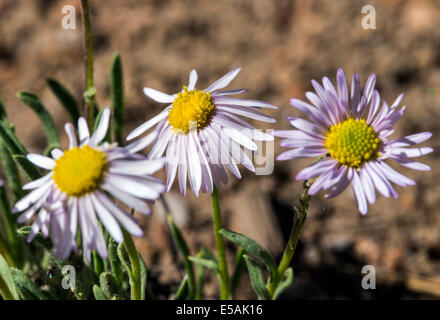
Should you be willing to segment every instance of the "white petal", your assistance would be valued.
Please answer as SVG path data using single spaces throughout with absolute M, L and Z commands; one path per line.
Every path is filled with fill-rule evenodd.
M 188 148 L 187 156 L 188 158 L 188 170 L 189 180 L 194 193 L 198 197 L 199 192 L 201 185 L 202 175 L 199 156 L 195 145 L 193 136 L 194 132 L 190 132 L 186 137 L 187 138 Z
M 366 198 L 363 188 L 363 187 L 357 172 L 355 170 L 354 172 L 354 177 L 353 175 L 352 185 L 354 194 L 357 201 L 358 208 L 361 214 L 365 215 L 366 214 L 368 210 Z
M 139 136 L 167 117 L 168 115 L 168 109 L 166 109 L 160 113 L 140 126 L 135 129 L 128 135 L 127 140 L 128 141 L 133 139 Z
M 227 113 L 232 113 L 236 114 L 253 119 L 269 123 L 274 123 L 277 121 L 276 120 L 272 118 L 261 113 L 260 113 L 248 108 L 239 106 L 217 106 L 217 109 L 223 111 Z
M 217 90 L 222 89 L 230 84 L 230 83 L 238 74 L 240 72 L 241 68 L 236 68 L 225 75 L 221 78 L 216 81 L 209 86 L 205 91 L 211 92 Z
M 110 213 L 107 209 L 107 208 L 102 205 L 96 196 L 92 193 L 90 196 L 92 202 L 96 212 L 98 215 L 99 219 L 108 231 L 109 232 L 111 236 L 116 242 L 121 243 L 123 240 L 122 232 L 116 220 Z
M 216 106 L 217 105 L 231 105 L 247 107 L 269 108 L 270 109 L 277 109 L 279 108 L 268 103 L 262 101 L 252 100 L 243 99 L 226 97 L 214 97 L 213 100 Z
M 100 191 L 96 191 L 96 195 L 101 203 L 107 208 L 110 212 L 128 232 L 135 236 L 140 237 L 143 235 L 143 232 L 138 225 L 136 219 L 132 216 L 125 212 L 120 208 L 113 203 L 105 194 Z
M 195 69 L 194 69 L 190 71 L 189 79 L 188 90 L 193 90 L 195 87 L 198 77 L 197 73 Z
M 44 184 L 50 180 L 53 174 L 51 171 L 50 173 L 44 176 L 43 177 L 28 183 L 24 185 L 22 189 L 24 190 L 28 190 L 33 189 L 40 187 Z
M 46 193 L 52 185 L 52 181 L 48 181 L 50 182 L 47 182 L 37 189 L 34 190 L 30 193 L 25 196 L 16 203 L 12 209 L 12 213 L 16 213 L 24 210 L 28 208 L 33 204 L 39 200 L 40 200 L 42 196 L 46 194 Z
M 51 170 L 55 167 L 55 160 L 51 158 L 37 154 L 28 154 L 27 157 L 28 160 L 39 167 L 40 167 L 44 169 Z
M 137 198 L 127 193 L 118 186 L 118 187 L 111 185 L 107 183 L 104 183 L 103 188 L 111 194 L 131 208 L 132 208 L 146 215 L 151 213 L 151 211 L 147 204 L 144 201 Z
M 106 108 L 102 113 L 98 126 L 91 137 L 89 143 L 90 147 L 94 147 L 98 145 L 105 137 L 107 133 L 109 126 L 111 112 L 110 108 Z
M 75 130 L 72 124 L 70 123 L 66 123 L 65 126 L 65 130 L 68 136 L 69 140 L 69 149 L 72 149 L 73 147 L 77 147 L 77 142 Z
M 64 152 L 61 150 L 57 148 L 55 148 L 51 150 L 51 155 L 53 159 L 57 160 L 64 155 Z
M 108 174 L 105 179 L 105 182 L 115 187 L 123 186 L 123 190 L 128 193 L 136 197 L 144 199 L 157 199 L 160 195 L 160 193 L 165 191 L 163 186 L 158 190 L 155 184 L 149 183 L 149 179 L 133 176 L 129 176 L 114 174 Z
M 90 139 L 90 134 L 86 120 L 82 117 L 78 119 L 78 132 L 80 145 L 82 145 L 88 142 L 89 137 Z
M 166 159 L 164 158 L 158 158 L 160 159 L 138 160 L 119 160 L 111 161 L 109 167 L 109 172 L 122 174 L 129 175 L 150 175 L 159 170 L 165 165 Z
M 160 103 L 172 103 L 175 99 L 177 96 L 176 94 L 172 95 L 166 94 L 157 90 L 150 88 L 145 87 L 143 90 L 144 94 L 151 98 L 153 100 Z

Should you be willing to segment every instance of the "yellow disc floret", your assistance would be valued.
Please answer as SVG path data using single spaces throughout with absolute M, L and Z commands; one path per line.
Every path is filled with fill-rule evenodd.
M 53 170 L 53 179 L 59 189 L 70 196 L 81 196 L 98 188 L 102 180 L 107 166 L 107 162 L 105 154 L 94 148 L 84 145 L 86 146 L 73 148 L 65 152 L 63 156 L 56 160 L 56 164 Z
M 373 129 L 373 128 L 366 123 L 365 119 L 353 119 L 351 118 L 331 127 L 329 132 L 326 137 L 325 146 L 329 151 L 331 157 L 337 160 L 340 164 L 358 168 L 365 162 L 376 158 L 379 154 L 378 152 L 380 141 Z
M 211 119 L 215 112 L 215 107 L 211 97 L 210 93 L 198 90 L 193 90 L 189 91 L 184 85 L 184 91 L 179 93 L 176 99 L 175 99 L 169 112 L 169 116 L 168 121 L 175 131 L 181 133 L 188 134 L 190 130 L 196 129 L 199 131 L 208 126 L 211 121 Z

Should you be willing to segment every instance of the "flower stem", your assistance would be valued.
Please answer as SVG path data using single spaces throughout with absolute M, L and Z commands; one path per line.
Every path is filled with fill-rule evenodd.
M 227 262 L 225 252 L 224 241 L 222 236 L 220 233 L 221 227 L 222 229 L 220 206 L 218 192 L 217 188 L 214 185 L 214 189 L 212 195 L 213 219 L 215 238 L 219 264 L 220 290 L 220 295 L 222 300 L 228 300 L 229 296 L 229 278 Z
M 93 76 L 93 40 L 92 27 L 91 23 L 89 1 L 87 0 L 81 0 L 82 13 L 82 17 L 84 33 L 85 62 L 86 78 L 86 92 L 94 87 Z M 85 113 L 87 121 L 89 128 L 93 128 L 94 122 L 94 95 L 90 96 L 92 97 L 86 98 Z
M 294 221 L 290 236 L 283 255 L 277 270 L 277 274 L 274 278 L 270 280 L 267 286 L 268 291 L 271 297 L 274 297 L 277 288 L 291 262 L 297 245 L 299 240 L 300 233 L 305 222 L 307 216 L 307 212 L 309 207 L 309 203 L 311 198 L 308 194 L 308 191 L 315 179 L 304 181 L 303 190 L 300 197 L 298 204 L 294 206 Z
M 138 253 L 133 240 L 130 234 L 126 230 L 122 230 L 123 232 L 124 243 L 130 260 L 131 266 L 132 283 L 131 284 L 131 300 L 141 300 L 141 273 L 139 257 Z

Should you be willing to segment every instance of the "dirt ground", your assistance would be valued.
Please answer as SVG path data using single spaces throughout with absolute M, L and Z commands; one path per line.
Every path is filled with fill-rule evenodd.
M 312 89 L 310 80 L 327 76 L 334 80 L 337 68 L 342 67 L 348 76 L 357 71 L 364 83 L 370 73 L 377 73 L 377 86 L 385 100 L 391 103 L 401 92 L 405 92 L 406 114 L 397 127 L 395 137 L 430 130 L 434 136 L 425 144 L 437 148 L 440 129 L 440 60 L 440 1 L 428 0 L 401 1 L 295 0 L 92 0 L 95 44 L 95 81 L 99 106 L 109 105 L 109 69 L 113 53 L 120 52 L 123 61 L 127 112 L 125 134 L 160 111 L 163 106 L 146 99 L 141 90 L 145 85 L 173 94 L 187 82 L 189 70 L 198 69 L 200 87 L 204 87 L 238 65 L 244 68 L 230 87 L 251 89 L 243 97 L 264 100 L 278 106 L 280 110 L 267 112 L 278 120 L 277 128 L 288 129 L 287 116 L 303 116 L 289 105 L 290 97 L 304 99 L 304 93 Z M 400 197 L 396 200 L 379 197 L 364 218 L 358 213 L 351 189 L 332 201 L 325 200 L 322 193 L 314 197 L 294 261 L 295 283 L 281 298 L 322 299 L 411 299 L 440 297 L 440 154 L 436 151 L 421 160 L 433 168 L 429 173 L 398 169 L 418 183 L 415 187 L 397 188 Z M 46 77 L 53 77 L 67 86 L 80 101 L 82 96 L 84 80 L 81 25 L 78 0 L 0 0 L 0 95 L 19 136 L 30 151 L 43 151 L 47 143 L 37 117 L 14 96 L 18 90 L 28 90 L 38 94 L 53 116 L 60 131 L 69 118 L 45 83 Z M 243 177 L 241 181 L 231 177 L 229 185 L 221 190 L 224 224 L 229 228 L 253 237 L 279 258 L 292 223 L 291 203 L 297 200 L 302 184 L 293 178 L 310 160 L 276 162 L 273 175 L 254 176 L 242 168 Z M 183 274 L 181 264 L 175 267 L 161 207 L 157 203 L 153 216 L 141 219 L 147 235 L 136 241 L 149 267 L 153 290 L 162 298 L 170 298 Z M 174 189 L 167 197 L 175 217 L 190 245 L 193 255 L 202 247 L 214 248 L 210 212 L 210 197 L 203 193 L 198 200 L 191 192 L 185 199 Z M 376 7 L 377 30 L 365 30 L 361 27 L 362 7 L 368 4 Z M 63 5 L 74 5 L 77 15 L 77 30 L 66 30 L 61 27 Z M 377 278 L 376 290 L 362 290 L 362 267 L 367 264 L 375 266 Z M 245 276 L 239 290 L 239 298 L 256 298 Z M 207 298 L 216 298 L 216 284 L 212 276 L 207 286 Z M 231 264 L 235 248 L 228 245 Z M 276 143 L 274 153 L 279 154 L 282 150 Z M 65 146 L 67 139 L 63 132 L 62 137 Z

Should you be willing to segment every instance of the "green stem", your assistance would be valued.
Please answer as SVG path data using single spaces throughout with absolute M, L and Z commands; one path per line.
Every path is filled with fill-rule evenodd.
M 303 191 L 300 197 L 298 205 L 294 205 L 294 222 L 291 233 L 282 258 L 279 265 L 277 270 L 277 274 L 274 278 L 270 280 L 267 286 L 268 291 L 271 297 L 273 297 L 277 289 L 279 284 L 291 262 L 300 237 L 300 233 L 305 222 L 307 216 L 307 212 L 309 207 L 309 203 L 311 198 L 308 194 L 308 191 L 315 179 L 304 181 Z
M 84 43 L 85 53 L 86 85 L 86 91 L 87 91 L 94 87 L 93 74 L 93 40 L 92 27 L 91 23 L 89 1 L 87 0 L 81 0 L 82 14 L 82 18 L 84 29 Z M 94 122 L 94 96 L 86 99 L 85 113 L 89 128 L 93 128 Z
M 127 231 L 123 230 L 123 235 L 124 241 L 130 261 L 131 265 L 131 270 L 133 282 L 131 285 L 131 300 L 141 300 L 141 273 L 139 257 L 138 253 L 133 240 L 131 236 Z
M 221 218 L 220 206 L 219 201 L 218 191 L 215 186 L 212 195 L 213 219 L 215 238 L 219 264 L 220 290 L 220 295 L 222 300 L 228 300 L 229 296 L 229 278 L 227 262 L 225 252 L 224 241 L 220 231 L 222 227 Z

